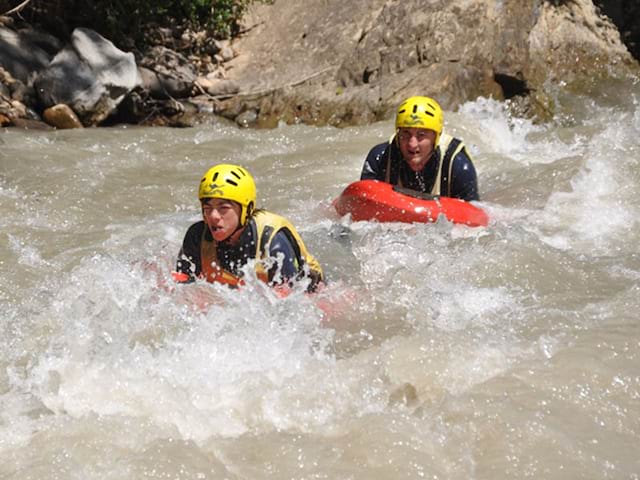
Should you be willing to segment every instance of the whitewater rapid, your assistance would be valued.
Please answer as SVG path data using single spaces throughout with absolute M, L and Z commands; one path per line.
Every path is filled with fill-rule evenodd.
M 638 83 L 629 80 L 622 95 L 618 84 L 587 97 L 559 96 L 560 112 L 549 125 L 511 116 L 503 103 L 482 98 L 446 115 L 445 131 L 465 139 L 478 171 L 482 206 L 492 216 L 489 227 L 474 229 L 441 221 L 430 225 L 378 224 L 339 218 L 330 203 L 348 183 L 358 178 L 367 149 L 391 135 L 392 122 L 343 129 L 291 126 L 255 131 L 217 122 L 188 129 L 122 127 L 48 132 L 5 130 L 0 135 L 0 341 L 0 477 L 8 479 L 47 478 L 236 478 L 639 478 L 640 405 L 639 328 L 640 111 Z M 215 284 L 175 285 L 168 279 L 187 227 L 199 218 L 197 187 L 201 174 L 218 161 L 243 164 L 256 178 L 260 206 L 289 217 L 331 281 L 323 293 L 311 298 L 301 288 L 282 300 L 249 275 L 248 286 L 236 292 Z

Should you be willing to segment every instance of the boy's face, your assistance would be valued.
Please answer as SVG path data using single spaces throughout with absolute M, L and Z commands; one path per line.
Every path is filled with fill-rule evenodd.
M 400 128 L 397 133 L 398 143 L 401 152 L 404 159 L 412 170 L 416 172 L 421 171 L 425 166 L 431 157 L 434 147 L 436 134 L 433 130 L 429 130 L 420 128 Z
M 241 206 L 237 203 L 230 200 L 214 198 L 210 199 L 206 199 L 202 201 L 202 212 L 203 218 L 213 237 L 218 242 L 226 240 L 237 230 L 240 223 Z

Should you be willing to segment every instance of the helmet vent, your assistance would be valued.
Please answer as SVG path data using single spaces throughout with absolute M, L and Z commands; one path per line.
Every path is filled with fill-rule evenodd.
M 395 120 L 395 125 L 396 129 L 403 128 L 421 128 L 436 131 L 435 143 L 437 144 L 439 137 L 443 127 L 443 116 L 441 108 L 437 101 L 429 97 L 417 96 L 407 98 L 398 108 Z
M 201 200 L 211 198 L 219 198 L 234 201 L 245 207 L 252 201 L 255 205 L 256 197 L 256 187 L 253 178 L 249 172 L 240 166 L 229 164 L 218 164 L 208 170 L 201 181 L 197 196 Z M 241 216 L 246 218 L 246 211 Z

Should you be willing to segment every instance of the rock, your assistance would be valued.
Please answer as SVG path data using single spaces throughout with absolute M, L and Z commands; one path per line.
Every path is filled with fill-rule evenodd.
M 181 128 L 192 127 L 198 122 L 198 113 L 199 115 L 198 106 L 189 101 L 181 103 L 181 111 L 175 115 L 167 117 L 168 119 L 168 125 L 172 127 L 177 127 Z
M 610 18 L 618 28 L 622 40 L 636 60 L 640 59 L 640 3 L 636 0 L 594 0 L 594 2 L 599 8 L 601 12 Z
M 122 102 L 118 105 L 118 109 L 116 113 L 110 117 L 110 121 L 114 121 L 114 124 L 120 123 L 135 124 L 139 124 L 152 115 L 156 107 L 150 103 L 155 102 L 142 87 L 135 89 L 125 96 Z
M 31 103 L 35 97 L 35 93 L 32 87 L 27 86 L 22 81 L 17 80 L 10 85 L 10 90 L 12 99 L 20 101 L 24 103 Z
M 34 29 L 30 27 L 19 29 L 17 32 L 21 40 L 31 47 L 35 46 L 37 48 L 44 51 L 51 59 L 63 46 L 62 42 L 57 38 L 49 33 Z
M 141 83 L 133 54 L 121 51 L 110 42 L 92 30 L 77 28 L 72 34 L 70 43 L 56 55 L 47 68 L 41 72 L 35 80 L 34 85 L 42 106 L 46 108 L 59 104 L 69 105 L 78 116 L 84 125 L 97 125 L 106 119 L 117 107 L 126 94 Z
M 47 83 L 45 73 L 38 76 L 39 95 L 44 107 L 66 102 L 86 125 L 100 123 L 106 118 L 169 125 L 188 125 L 200 121 L 201 107 L 243 126 L 274 127 L 283 122 L 342 126 L 364 124 L 390 117 L 403 97 L 418 94 L 435 96 L 447 111 L 481 96 L 506 100 L 512 112 L 544 121 L 553 117 L 559 87 L 587 94 L 599 81 L 639 73 L 638 63 L 621 42 L 620 34 L 611 21 L 597 10 L 591 0 L 404 0 L 298 0 L 255 3 L 244 20 L 243 34 L 232 41 L 215 40 L 207 31 L 192 31 L 182 25 L 171 29 L 152 28 L 148 37 L 163 43 L 146 53 L 137 70 L 129 56 L 93 32 L 77 29 L 71 46 L 58 53 L 49 69 L 58 72 Z M 0 68 L 0 94 L 33 106 L 29 80 L 58 48 L 54 39 L 25 30 L 17 33 L 0 26 L 0 60 L 13 65 L 3 81 Z M 617 22 L 629 48 L 637 47 L 640 28 L 636 0 L 595 0 L 599 7 Z M 102 56 L 117 65 L 110 78 L 96 80 Z M 205 97 L 193 111 L 186 107 L 198 93 Z M 144 90 L 132 90 L 136 76 Z M 128 99 L 113 116 L 113 112 L 123 97 Z M 120 73 L 120 59 L 129 66 Z
M 11 100 L 9 103 L 11 108 L 14 112 L 14 116 L 22 118 L 27 118 L 30 116 L 27 107 L 21 102 L 17 100 Z
M 9 93 L 9 88 L 0 83 L 0 126 L 8 126 L 13 124 L 13 119 L 19 116 L 19 112 L 15 109 L 13 105 Z
M 155 74 L 155 79 L 151 79 L 150 75 L 147 79 L 153 87 L 152 94 L 155 98 L 185 98 L 191 95 L 196 77 L 196 73 L 195 69 L 187 58 L 183 55 L 164 47 L 158 46 L 152 48 L 148 54 L 141 60 L 140 65 Z
M 231 45 L 229 41 L 220 41 L 216 43 L 218 48 L 214 53 L 219 55 L 223 62 L 227 62 L 231 60 L 237 56 L 236 52 Z
M 445 109 L 451 110 L 480 96 L 507 99 L 526 98 L 512 101 L 517 108 L 541 119 L 550 118 L 554 104 L 550 101 L 559 80 L 576 85 L 593 81 L 593 74 L 619 76 L 639 73 L 638 64 L 626 49 L 611 22 L 596 11 L 591 0 L 552 1 L 548 0 L 475 0 L 430 0 L 426 9 L 424 0 L 372 0 L 365 2 L 350 0 L 302 0 L 295 2 L 276 0 L 271 4 L 256 5 L 245 19 L 245 34 L 234 41 L 233 46 L 239 54 L 225 65 L 228 79 L 238 83 L 240 96 L 219 104 L 217 113 L 229 118 L 248 110 L 259 112 L 256 126 L 277 126 L 277 118 L 288 123 L 299 122 L 342 126 L 388 118 L 402 99 L 410 95 L 431 95 L 438 99 Z
M 595 75 L 608 75 L 610 68 L 618 64 L 623 65 L 631 62 L 629 52 L 621 42 L 619 32 L 608 19 L 600 16 L 592 2 L 584 0 L 575 0 L 557 8 L 545 2 L 536 23 L 530 31 L 529 44 L 531 64 L 530 69 L 532 79 L 537 83 L 545 81 L 570 83 L 574 81 L 580 82 Z
M 7 70 L 0 66 L 0 84 L 3 84 L 8 85 L 16 81 L 14 77 Z
M 214 38 L 208 37 L 203 47 L 203 53 L 210 56 L 214 56 L 220 52 L 221 48 L 219 41 L 215 40 Z
M 82 128 L 83 126 L 77 116 L 70 107 L 64 104 L 59 104 L 45 110 L 43 113 L 44 120 L 50 125 L 60 129 Z
M 152 70 L 148 68 L 144 67 L 139 67 L 138 69 L 141 80 L 141 84 L 142 88 L 150 94 L 152 98 L 167 98 L 167 93 L 160 81 L 156 73 Z
M 33 103 L 35 97 L 35 93 L 32 87 L 26 85 L 21 81 L 14 78 L 11 74 L 1 67 L 0 68 L 0 93 L 14 100 L 17 100 L 23 103 Z
M 51 59 L 52 55 L 39 46 L 39 42 L 33 42 L 33 35 L 19 33 L 4 27 L 0 26 L 0 66 L 9 72 L 14 78 L 19 80 L 26 84 L 32 75 L 46 67 Z
M 43 121 L 23 118 L 12 118 L 12 125 L 18 128 L 29 130 L 51 130 L 54 128 L 49 125 Z
M 0 27 L 4 27 L 11 28 L 14 24 L 14 19 L 11 17 L 4 14 L 0 14 Z
M 218 96 L 222 97 L 226 96 L 230 96 L 239 92 L 239 86 L 237 82 L 227 79 L 211 78 L 208 76 L 204 77 L 197 77 L 196 84 L 208 94 L 212 96 Z
M 235 119 L 235 122 L 240 126 L 245 128 L 253 126 L 256 124 L 258 117 L 258 113 L 254 110 L 248 110 L 238 115 Z
M 156 45 L 162 45 L 172 49 L 176 42 L 173 30 L 169 28 L 163 27 L 159 27 L 154 25 L 147 34 L 147 37 L 151 44 Z
M 27 107 L 27 106 L 16 100 L 12 100 L 8 97 L 0 93 L 0 126 L 15 126 L 20 128 L 37 129 L 46 129 L 50 128 L 43 122 L 39 121 L 37 115 Z

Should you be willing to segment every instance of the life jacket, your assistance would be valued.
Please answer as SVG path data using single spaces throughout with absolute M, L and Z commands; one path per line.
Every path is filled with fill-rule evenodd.
M 449 135 L 442 133 L 440 137 L 440 141 L 435 152 L 441 160 L 438 165 L 437 175 L 430 192 L 423 192 L 433 195 L 451 196 L 451 186 L 453 159 L 457 154 L 465 148 L 462 141 Z M 391 174 L 393 158 L 392 152 L 399 147 L 393 148 L 396 141 L 396 136 L 394 135 L 389 142 L 386 170 L 385 182 L 403 187 L 401 177 L 399 171 L 392 180 Z M 442 157 L 442 151 L 446 152 Z M 397 155 L 402 156 L 398 151 Z M 398 160 L 402 161 L 402 157 Z
M 263 210 L 257 210 L 251 218 L 246 228 L 253 228 L 255 251 L 253 257 L 256 261 L 255 266 L 257 278 L 268 284 L 268 272 L 265 266 L 271 241 L 276 232 L 284 229 L 292 242 L 295 251 L 298 270 L 302 269 L 304 265 L 308 265 L 310 277 L 322 280 L 323 274 L 319 262 L 307 250 L 301 238 L 291 223 L 283 217 Z M 202 273 L 208 282 L 216 282 L 238 287 L 244 283 L 240 277 L 220 267 L 217 254 L 217 241 L 207 238 L 207 231 L 205 227 L 202 234 L 201 245 L 201 265 Z

